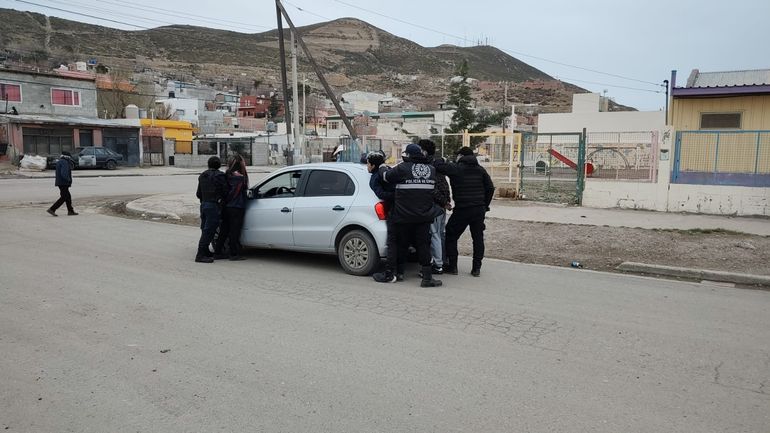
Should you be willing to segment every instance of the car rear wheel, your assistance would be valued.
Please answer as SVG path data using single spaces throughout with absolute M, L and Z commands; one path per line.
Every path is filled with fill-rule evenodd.
M 113 160 L 108 160 L 106 163 L 106 168 L 109 170 L 114 170 L 117 166 L 116 162 Z
M 337 253 L 340 264 L 345 272 L 352 275 L 363 276 L 371 274 L 375 269 L 380 259 L 378 249 L 376 244 L 372 237 L 366 231 L 360 230 L 352 230 L 344 235 L 337 246 Z

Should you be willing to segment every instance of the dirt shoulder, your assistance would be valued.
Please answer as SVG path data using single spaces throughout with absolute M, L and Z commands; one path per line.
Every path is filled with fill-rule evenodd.
M 486 257 L 528 263 L 567 266 L 574 260 L 581 262 L 586 269 L 615 272 L 620 263 L 628 261 L 682 267 L 763 275 L 770 275 L 770 237 L 737 233 L 720 230 L 662 230 L 537 222 L 527 222 L 505 219 L 487 218 L 485 235 Z M 180 220 L 125 215 L 125 203 L 136 197 L 125 196 L 108 199 L 94 199 L 81 204 L 100 208 L 100 212 L 112 215 L 168 223 L 197 226 L 200 220 L 189 215 Z M 460 240 L 459 250 L 462 255 L 472 255 L 470 232 L 466 230 Z
M 733 233 L 720 230 L 661 230 L 516 221 L 488 218 L 485 231 L 486 256 L 520 262 L 567 266 L 574 260 L 581 262 L 585 268 L 602 271 L 614 271 L 619 264 L 626 261 L 763 275 L 770 275 L 770 237 Z M 470 235 L 467 231 L 460 240 L 460 254 L 472 255 Z

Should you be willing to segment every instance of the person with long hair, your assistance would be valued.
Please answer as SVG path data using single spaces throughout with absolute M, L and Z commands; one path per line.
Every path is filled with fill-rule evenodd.
M 237 154 L 231 158 L 225 175 L 229 188 L 229 192 L 224 202 L 223 210 L 224 216 L 220 227 L 219 236 L 215 245 L 214 259 L 220 259 L 228 258 L 233 261 L 245 259 L 240 254 L 241 249 L 240 238 L 243 225 L 247 198 L 247 192 L 249 184 L 245 161 L 241 155 Z M 229 254 L 223 254 L 224 246 L 227 241 L 229 248 Z

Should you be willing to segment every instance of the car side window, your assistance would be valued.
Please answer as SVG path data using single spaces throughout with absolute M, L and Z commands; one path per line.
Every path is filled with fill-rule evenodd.
M 304 196 L 308 197 L 317 196 L 349 196 L 354 194 L 355 190 L 354 183 L 346 173 L 342 172 L 327 170 L 315 170 L 310 173 L 305 190 Z
M 84 148 L 80 153 L 81 156 L 90 156 L 94 155 L 94 148 Z
M 255 198 L 282 198 L 295 196 L 296 190 L 303 172 L 300 170 L 296 170 L 280 174 L 268 180 L 257 188 L 254 195 Z
M 102 156 L 107 154 L 107 152 L 102 148 L 94 148 L 94 152 L 95 152 L 97 156 Z

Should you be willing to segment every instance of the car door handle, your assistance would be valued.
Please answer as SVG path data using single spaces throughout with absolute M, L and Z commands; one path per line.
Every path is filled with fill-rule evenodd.
M 341 206 L 338 205 L 334 207 L 333 206 L 332 210 L 337 211 L 341 211 L 345 210 L 345 208 Z
M 291 211 L 291 209 L 287 208 L 289 207 L 285 207 L 281 209 L 281 212 L 286 213 L 292 212 Z

